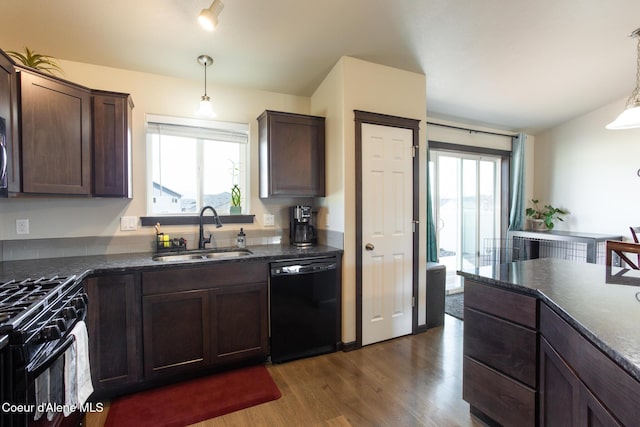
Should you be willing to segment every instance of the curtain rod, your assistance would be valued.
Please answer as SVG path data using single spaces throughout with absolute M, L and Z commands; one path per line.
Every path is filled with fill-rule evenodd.
M 467 128 L 450 125 L 426 121 L 427 125 L 433 125 L 450 128 L 460 130 L 467 131 L 471 133 L 482 133 L 487 134 L 507 137 L 512 138 L 518 135 L 516 134 L 507 134 L 487 131 L 471 129 Z

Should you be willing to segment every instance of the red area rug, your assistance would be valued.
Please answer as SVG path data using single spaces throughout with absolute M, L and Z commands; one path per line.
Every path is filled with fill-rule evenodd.
M 117 427 L 126 426 L 181 427 L 280 398 L 281 394 L 265 366 L 259 365 L 218 374 L 142 392 L 116 399 L 111 403 L 105 427 Z

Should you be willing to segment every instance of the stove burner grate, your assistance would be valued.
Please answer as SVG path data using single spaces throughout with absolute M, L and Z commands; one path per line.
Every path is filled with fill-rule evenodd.
M 55 276 L 50 278 L 28 279 L 20 281 L 14 280 L 0 284 L 0 332 L 12 330 L 16 328 L 24 319 L 31 318 L 34 314 L 39 313 L 62 294 L 64 286 L 75 278 L 75 276 L 67 277 L 61 277 Z

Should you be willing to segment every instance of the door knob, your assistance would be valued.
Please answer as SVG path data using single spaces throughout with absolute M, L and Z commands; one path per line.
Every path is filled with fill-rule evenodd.
M 365 248 L 367 251 L 371 251 L 375 249 L 374 245 L 370 243 L 367 243 L 365 246 Z

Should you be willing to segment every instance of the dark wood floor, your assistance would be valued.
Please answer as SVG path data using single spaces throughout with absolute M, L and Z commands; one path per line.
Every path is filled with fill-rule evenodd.
M 483 424 L 469 414 L 469 405 L 462 400 L 462 342 L 463 322 L 446 314 L 444 327 L 434 328 L 415 336 L 402 337 L 349 352 L 340 352 L 267 367 L 283 395 L 280 399 L 193 425 L 200 427 L 235 426 L 405 426 L 482 426 Z M 87 427 L 102 427 L 107 411 L 87 418 Z

